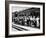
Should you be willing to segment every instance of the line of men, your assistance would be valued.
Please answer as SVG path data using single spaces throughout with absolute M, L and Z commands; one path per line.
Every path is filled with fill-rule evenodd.
M 38 15 L 35 19 L 35 16 L 31 17 L 33 16 L 24 16 L 22 17 L 16 17 L 13 19 L 15 24 L 18 23 L 16 24 L 20 24 L 26 26 L 38 27 L 40 27 L 40 19 Z

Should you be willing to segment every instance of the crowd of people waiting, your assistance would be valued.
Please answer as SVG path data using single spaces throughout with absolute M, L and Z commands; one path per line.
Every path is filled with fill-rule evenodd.
M 18 15 L 17 12 L 14 12 L 12 15 L 12 22 L 15 24 L 19 24 L 24 26 L 28 26 L 40 28 L 40 12 L 38 11 L 34 12 L 33 10 L 31 14 L 31 11 L 30 10 L 26 11 L 28 10 L 24 11 L 21 11 Z M 21 14 L 21 12 L 22 12 L 22 13 Z M 23 12 L 24 12 L 24 13 L 23 14 Z M 20 14 L 20 15 L 19 16 L 19 14 Z
M 40 27 L 40 17 L 38 15 L 37 17 L 35 16 L 31 17 L 33 16 L 18 16 L 16 17 L 15 17 L 12 19 L 15 24 L 20 24 L 24 26 L 29 26 L 36 27 Z

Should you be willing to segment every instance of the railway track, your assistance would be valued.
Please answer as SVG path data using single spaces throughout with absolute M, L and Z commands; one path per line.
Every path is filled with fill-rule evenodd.
M 12 29 L 13 28 L 19 31 L 24 31 L 22 30 L 27 31 L 29 30 L 18 26 L 12 25 Z

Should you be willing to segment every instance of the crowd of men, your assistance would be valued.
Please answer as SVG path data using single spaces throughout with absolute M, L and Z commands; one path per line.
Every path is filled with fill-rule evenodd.
M 34 14 L 31 13 L 32 15 L 29 15 L 27 14 L 27 15 L 24 15 L 22 16 L 23 13 L 21 15 L 19 15 L 16 13 L 13 16 L 12 20 L 14 22 L 14 24 L 19 24 L 25 26 L 37 27 L 37 28 L 40 28 L 40 17 L 38 13 L 36 14 L 36 16 L 34 15 L 35 13 Z M 27 15 L 28 15 L 28 16 Z

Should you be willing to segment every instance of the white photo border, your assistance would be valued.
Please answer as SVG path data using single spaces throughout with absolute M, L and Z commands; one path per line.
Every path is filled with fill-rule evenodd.
M 6 14 L 7 18 L 9 18 L 9 19 L 6 19 L 6 22 L 8 23 L 6 24 L 7 26 L 6 26 L 7 28 L 6 28 L 6 38 L 7 36 L 13 36 L 14 37 L 15 36 L 16 37 L 16 36 L 28 36 L 29 35 L 29 36 L 34 36 L 34 35 L 44 35 L 45 34 L 45 29 L 44 28 L 45 28 L 45 16 L 44 15 L 45 15 L 45 3 L 40 3 L 40 2 L 37 3 L 37 2 L 19 2 L 19 3 L 24 3 L 24 4 L 22 4 L 23 6 L 25 3 L 28 3 L 29 4 L 28 6 L 32 6 L 32 7 L 39 7 L 40 8 L 40 19 L 41 21 L 40 21 L 40 25 L 42 25 L 40 26 L 40 30 L 39 31 L 35 31 L 35 33 L 33 31 L 29 33 L 29 32 L 25 34 L 25 32 L 22 34 L 22 32 L 19 32 L 19 33 L 18 32 L 13 32 L 11 31 L 11 21 L 12 21 L 11 18 L 12 17 L 12 12 L 11 11 L 12 6 L 16 6 L 17 4 L 15 3 L 16 2 L 18 3 L 18 1 L 15 1 L 13 2 L 13 5 L 11 1 L 10 2 L 8 2 L 5 4 L 6 5 L 6 7 L 9 7 L 7 8 L 7 14 Z M 7 15 L 9 13 L 10 16 L 8 17 L 8 15 Z M 32 6 L 32 3 L 34 6 Z M 19 7 L 21 4 L 20 4 Z M 35 6 L 35 5 L 37 5 Z M 8 11 L 10 11 L 8 12 Z M 19 34 L 19 33 L 21 33 Z M 11 3 L 10 2 L 11 2 Z M 6 5 L 7 4 L 7 5 Z M 26 5 L 25 6 L 26 6 Z M 44 12 L 44 13 L 43 12 Z M 8 24 L 8 25 L 7 24 Z M 7 26 L 8 26 L 8 27 Z M 18 34 L 17 33 L 18 33 Z M 25 35 L 24 34 L 25 34 Z

